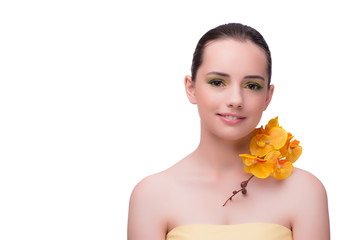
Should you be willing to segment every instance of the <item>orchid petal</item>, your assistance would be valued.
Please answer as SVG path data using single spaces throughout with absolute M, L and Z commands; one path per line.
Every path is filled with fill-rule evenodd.
M 286 178 L 290 176 L 294 167 L 293 167 L 292 163 L 291 163 L 287 161 L 280 161 L 274 170 L 273 175 L 275 179 L 282 179 Z
M 287 154 L 286 159 L 292 163 L 293 163 L 299 158 L 302 153 L 302 147 L 300 146 L 296 146 L 298 147 L 292 148 L 290 147 L 288 151 L 288 156 Z
M 269 121 L 267 125 L 266 124 L 265 129 L 268 133 L 272 128 L 276 127 L 279 127 L 278 118 L 279 117 L 276 117 L 270 120 Z
M 283 147 L 285 145 L 287 138 L 287 132 L 283 129 L 279 127 L 275 127 L 271 129 L 269 133 L 270 137 L 270 143 L 275 149 L 279 149 Z

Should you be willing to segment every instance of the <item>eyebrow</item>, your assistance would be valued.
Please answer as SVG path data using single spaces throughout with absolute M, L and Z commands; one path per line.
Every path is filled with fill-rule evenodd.
M 230 77 L 230 75 L 225 73 L 213 71 L 214 72 L 210 72 L 205 75 L 218 75 L 224 77 Z
M 248 75 L 243 78 L 245 79 L 260 79 L 264 81 L 265 81 L 265 78 L 259 75 Z M 230 77 L 230 75 L 225 73 L 213 71 L 214 72 L 210 72 L 205 75 L 218 75 L 224 77 Z
M 249 76 L 245 76 L 244 79 L 260 79 L 264 81 L 265 81 L 265 78 L 261 76 L 257 75 L 247 75 Z

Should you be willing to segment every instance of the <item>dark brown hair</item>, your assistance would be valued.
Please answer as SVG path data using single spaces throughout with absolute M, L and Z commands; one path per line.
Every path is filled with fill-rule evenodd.
M 195 81 L 198 69 L 202 65 L 203 55 L 204 49 L 208 43 L 215 40 L 222 39 L 230 38 L 242 41 L 246 41 L 248 40 L 252 42 L 258 46 L 263 49 L 266 56 L 267 62 L 267 72 L 269 80 L 269 85 L 270 85 L 272 66 L 271 53 L 269 48 L 264 38 L 258 31 L 251 27 L 238 23 L 231 23 L 222 25 L 210 30 L 202 36 L 197 45 L 193 55 L 192 65 L 191 68 L 192 80 Z

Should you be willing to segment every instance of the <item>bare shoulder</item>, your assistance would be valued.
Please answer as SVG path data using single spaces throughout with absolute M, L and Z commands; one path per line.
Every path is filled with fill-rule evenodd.
M 301 186 L 311 188 L 308 190 L 313 189 L 322 191 L 325 191 L 324 185 L 322 183 L 316 176 L 309 172 L 299 168 L 294 168 L 293 172 L 290 179 L 291 179 L 291 183 L 294 184 Z
M 149 200 L 165 200 L 166 196 L 168 195 L 169 191 L 174 183 L 174 176 L 175 170 L 174 172 L 175 165 L 164 171 L 150 175 L 141 180 L 135 187 L 131 195 L 130 201 L 144 198 Z M 157 201 L 153 202 L 155 206 Z M 148 204 L 151 204 L 149 201 Z
M 295 168 L 292 174 L 286 181 L 286 189 L 287 194 L 291 200 L 294 211 L 297 211 L 293 214 L 297 215 L 302 214 L 303 208 L 316 208 L 321 207 L 317 205 L 323 205 L 327 204 L 327 195 L 325 187 L 319 179 L 311 173 L 301 169 Z
M 134 205 L 137 207 L 141 206 L 149 208 L 155 210 L 159 213 L 156 215 L 160 215 L 159 212 L 165 207 L 167 192 L 168 194 L 170 180 L 170 176 L 167 171 L 163 171 L 146 177 L 139 182 L 134 188 L 131 195 L 130 200 L 130 210 Z M 150 209 L 149 209 L 145 212 L 150 212 Z
M 160 173 L 159 173 L 149 176 L 148 176 L 141 180 L 134 188 L 131 195 L 130 200 L 130 212 L 134 208 L 138 208 L 141 206 L 146 207 L 151 207 L 153 208 L 158 206 L 157 201 L 157 200 L 161 198 L 162 192 L 161 194 L 163 188 Z
M 161 172 L 159 173 L 153 174 L 142 179 L 134 188 L 131 197 L 131 199 L 136 198 L 142 196 L 151 197 L 152 195 L 153 197 L 155 192 L 159 193 L 160 190 L 166 185 L 164 181 L 166 180 L 166 176 L 165 172 Z
M 171 188 L 171 175 L 168 170 L 151 175 L 141 180 L 134 188 L 130 198 L 128 221 L 128 240 L 157 239 L 165 239 L 167 228 L 168 211 L 170 207 L 168 204 L 169 202 L 167 198 L 172 194 L 168 194 L 168 192 Z
M 293 172 L 290 178 L 289 179 L 289 186 L 291 189 L 292 194 L 299 195 L 305 194 L 307 196 L 310 194 L 317 197 L 326 198 L 326 190 L 324 186 L 320 180 L 315 176 L 311 173 L 302 169 L 296 168 L 294 168 Z
M 289 197 L 288 201 L 291 202 L 292 216 L 291 220 L 294 239 L 329 239 L 330 235 L 329 224 L 328 203 L 326 189 L 320 180 L 312 174 L 304 170 L 296 168 L 289 179 L 288 184 Z

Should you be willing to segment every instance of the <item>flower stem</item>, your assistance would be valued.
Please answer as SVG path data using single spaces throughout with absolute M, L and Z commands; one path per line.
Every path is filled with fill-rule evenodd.
M 241 189 L 236 191 L 237 190 L 233 191 L 232 197 L 231 195 L 222 206 L 224 207 L 227 203 L 229 201 L 231 201 L 234 196 L 240 192 L 243 192 L 241 193 L 246 194 L 247 192 L 246 187 L 248 183 L 254 176 L 255 175 L 251 175 L 247 180 L 242 182 L 241 185 L 242 188 Z

